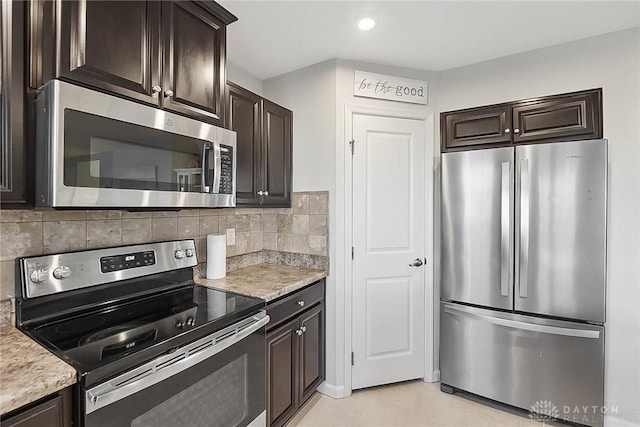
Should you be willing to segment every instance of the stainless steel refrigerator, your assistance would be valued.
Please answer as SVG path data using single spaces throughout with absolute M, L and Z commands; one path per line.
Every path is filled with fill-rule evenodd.
M 602 425 L 601 409 L 604 401 L 604 346 L 606 255 L 607 140 L 588 140 L 446 153 L 442 155 L 442 223 L 441 342 L 440 354 L 441 386 L 444 391 L 463 390 L 527 410 L 593 426 Z

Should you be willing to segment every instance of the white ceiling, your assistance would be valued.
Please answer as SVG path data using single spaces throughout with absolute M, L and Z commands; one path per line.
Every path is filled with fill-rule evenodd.
M 309 0 L 287 1 L 265 1 L 223 0 L 221 4 L 238 17 L 238 21 L 228 26 L 227 57 L 231 61 L 262 80 L 330 59 L 338 58 L 427 70 L 438 71 L 629 28 L 640 26 L 640 1 L 350 1 L 329 1 Z M 378 25 L 368 33 L 357 30 L 354 23 L 363 15 L 375 16 Z

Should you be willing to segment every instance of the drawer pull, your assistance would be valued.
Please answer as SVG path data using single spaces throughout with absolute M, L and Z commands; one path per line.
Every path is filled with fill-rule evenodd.
M 302 300 L 298 301 L 297 304 L 301 307 L 303 307 L 305 304 L 306 303 Z

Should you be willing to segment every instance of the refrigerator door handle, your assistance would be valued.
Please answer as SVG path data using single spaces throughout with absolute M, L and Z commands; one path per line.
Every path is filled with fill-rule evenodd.
M 508 297 L 511 284 L 511 271 L 510 267 L 511 251 L 511 202 L 510 198 L 511 192 L 511 161 L 501 162 L 501 211 L 500 215 L 501 231 L 501 256 L 500 291 L 502 296 Z
M 520 165 L 520 237 L 519 260 L 519 296 L 526 299 L 528 292 L 527 286 L 528 272 L 529 238 L 530 181 L 529 170 L 529 163 L 528 159 L 522 159 Z
M 495 317 L 475 312 L 472 308 L 464 307 L 454 307 L 449 305 L 445 305 L 444 312 L 454 315 L 465 315 L 471 317 L 476 317 L 486 322 L 493 324 L 510 328 L 542 333 L 582 338 L 600 339 L 600 331 L 596 330 L 590 330 L 569 328 L 536 324 L 532 323 Z

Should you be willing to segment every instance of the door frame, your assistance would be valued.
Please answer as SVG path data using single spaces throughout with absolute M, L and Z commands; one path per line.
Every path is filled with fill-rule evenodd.
M 436 205 L 434 197 L 435 163 L 436 149 L 435 142 L 434 111 L 420 111 L 403 109 L 383 108 L 347 103 L 345 107 L 344 146 L 344 165 L 345 177 L 344 190 L 345 224 L 350 232 L 345 233 L 344 260 L 344 275 L 343 279 L 344 287 L 344 341 L 345 346 L 344 363 L 344 398 L 352 394 L 352 367 L 351 363 L 353 311 L 353 268 L 351 256 L 351 248 L 353 244 L 353 232 L 352 228 L 353 218 L 353 166 L 350 142 L 353 137 L 353 116 L 358 114 L 394 118 L 409 119 L 423 121 L 425 128 L 425 180 L 423 187 L 425 192 L 425 204 L 431 202 L 432 209 L 425 208 L 424 228 L 426 242 L 432 241 L 431 245 L 425 244 L 425 256 L 427 260 L 427 268 L 423 269 L 425 276 L 425 373 L 424 381 L 429 382 L 439 381 L 439 374 L 436 370 L 434 353 L 435 336 L 434 279 L 436 271 L 434 263 L 434 209 Z M 428 315 L 427 309 L 431 309 L 432 315 Z M 359 147 L 356 141 L 355 150 Z

